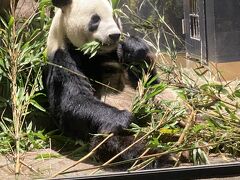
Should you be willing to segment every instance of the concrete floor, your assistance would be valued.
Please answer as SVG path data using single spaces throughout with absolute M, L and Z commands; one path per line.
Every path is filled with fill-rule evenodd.
M 220 72 L 224 79 L 225 80 L 229 81 L 233 80 L 240 79 L 240 59 L 239 61 L 229 62 L 217 63 L 209 61 L 207 66 L 211 69 L 209 70 L 215 74 L 217 73 L 215 72 Z M 177 60 L 178 64 L 182 66 L 184 68 L 194 68 L 199 67 L 199 63 L 196 63 L 196 60 L 192 59 L 191 60 L 187 58 L 186 59 L 186 55 L 183 51 L 183 53 L 179 53 L 178 56 Z

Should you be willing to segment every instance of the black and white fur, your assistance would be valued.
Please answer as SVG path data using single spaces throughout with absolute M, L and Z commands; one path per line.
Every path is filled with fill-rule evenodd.
M 116 135 L 101 147 L 98 151 L 96 155 L 100 160 L 104 160 L 119 152 L 132 143 L 135 138 L 124 131 L 135 118 L 130 112 L 125 110 L 121 110 L 106 104 L 100 100 L 102 95 L 108 92 L 107 88 L 100 83 L 103 83 L 121 91 L 124 89 L 126 77 L 130 80 L 132 87 L 136 87 L 138 81 L 142 74 L 133 74 L 128 67 L 132 65 L 140 66 L 145 60 L 151 67 L 152 63 L 148 46 L 140 38 L 134 37 L 127 37 L 124 42 L 119 42 L 121 32 L 118 25 L 113 18 L 113 12 L 110 3 L 106 0 L 52 0 L 53 4 L 59 8 L 53 20 L 49 34 L 47 43 L 47 47 L 49 62 L 57 65 L 48 65 L 47 69 L 44 74 L 44 83 L 48 94 L 50 112 L 60 128 L 67 135 L 87 141 L 92 141 L 92 146 L 96 145 L 100 140 L 92 138 L 91 134 L 109 133 L 111 132 Z M 103 44 L 102 48 L 96 56 L 89 60 L 89 55 L 85 55 L 80 51 L 76 49 L 93 40 L 97 40 Z M 144 151 L 144 143 L 137 145 L 132 149 L 123 154 L 120 158 L 125 159 L 134 158 Z M 157 71 L 153 68 L 150 75 L 155 76 Z M 147 67 L 143 70 L 147 71 Z

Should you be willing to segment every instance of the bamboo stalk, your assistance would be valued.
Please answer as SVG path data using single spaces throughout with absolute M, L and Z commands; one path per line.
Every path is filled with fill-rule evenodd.
M 14 127 L 14 132 L 15 144 L 16 148 L 14 157 L 15 159 L 15 173 L 17 176 L 20 172 L 20 134 L 19 136 L 20 131 L 19 127 L 20 123 L 20 119 L 18 111 L 17 102 L 17 89 L 18 91 L 17 85 L 17 81 L 18 65 L 17 61 L 18 57 L 18 53 L 15 47 L 10 45 L 9 46 L 9 50 L 8 50 L 10 58 L 10 64 L 11 68 L 10 72 L 11 88 L 11 100 L 12 106 L 11 104 L 12 110 L 12 116 Z M 16 18 L 15 14 L 16 0 L 12 0 L 10 3 L 11 9 L 11 14 L 14 18 L 14 20 L 11 31 L 12 32 L 11 37 L 12 35 L 11 39 L 14 40 L 13 43 L 14 41 L 13 45 L 15 45 L 16 37 L 17 37 L 16 32 L 16 25 L 15 18 Z
M 186 134 L 192 125 L 192 121 L 194 120 L 196 115 L 196 111 L 194 111 L 192 107 L 190 107 L 190 105 L 188 106 L 191 108 L 191 113 L 189 117 L 188 118 L 187 123 L 184 129 L 177 142 L 176 143 L 177 146 L 181 144 L 183 143 L 181 142 L 183 142 L 186 135 Z
M 147 166 L 155 160 L 154 156 L 153 158 L 150 158 L 143 162 L 129 169 L 128 171 L 134 171 L 141 170 Z M 140 158 L 143 157 L 142 155 Z
M 140 158 L 147 154 L 149 152 L 150 148 L 146 149 L 141 155 Z M 134 168 L 137 164 L 139 161 L 138 159 L 136 162 L 135 160 L 135 162 L 130 169 Z
M 31 165 L 26 164 L 24 161 L 20 160 L 20 163 L 25 166 L 29 169 L 35 173 L 40 173 L 38 171 L 34 169 Z
M 15 173 L 18 174 L 19 174 L 20 170 L 20 154 L 19 150 L 20 146 L 19 137 L 19 120 L 20 120 L 18 115 L 17 104 L 17 61 L 16 52 L 13 50 L 11 58 L 11 91 L 12 109 L 12 113 L 14 125 L 14 132 L 16 148 L 15 157 L 16 164 L 15 167 Z

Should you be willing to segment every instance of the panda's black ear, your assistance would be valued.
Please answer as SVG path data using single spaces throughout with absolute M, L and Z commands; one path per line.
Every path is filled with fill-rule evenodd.
M 72 0 L 52 0 L 52 4 L 57 7 L 60 8 L 62 8 L 70 4 L 71 4 Z

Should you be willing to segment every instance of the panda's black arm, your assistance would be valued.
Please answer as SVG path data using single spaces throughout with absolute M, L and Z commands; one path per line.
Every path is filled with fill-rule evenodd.
M 46 89 L 47 89 L 50 108 L 51 113 L 60 126 L 64 131 L 70 135 L 84 139 L 89 136 L 89 133 L 102 133 L 109 132 L 120 133 L 124 129 L 128 127 L 132 120 L 132 116 L 130 112 L 126 111 L 122 111 L 117 109 L 102 102 L 94 97 L 92 88 L 87 78 L 85 78 L 83 74 L 77 67 L 75 61 L 71 57 L 68 52 L 62 50 L 58 50 L 55 55 L 52 61 L 53 64 L 57 64 L 57 66 L 51 65 L 48 66 L 48 72 L 46 78 Z
M 100 133 L 108 133 L 112 132 L 117 134 L 124 132 L 124 129 L 128 128 L 132 118 L 130 112 L 126 111 L 122 111 L 108 105 L 98 100 L 98 99 L 80 94 L 78 94 L 78 98 L 74 97 L 64 96 L 64 101 L 59 105 L 64 108 L 60 110 L 62 119 L 61 120 L 62 127 L 64 131 L 69 133 L 75 137 L 86 138 L 89 134 Z
M 119 44 L 117 51 L 118 56 L 121 61 L 127 65 L 128 75 L 133 87 L 136 88 L 137 86 L 137 82 L 138 82 L 140 78 L 141 80 L 143 75 L 143 70 L 145 74 L 149 73 L 150 74 L 150 78 L 157 76 L 157 71 L 155 67 L 155 64 L 153 55 L 150 51 L 149 47 L 148 46 L 143 40 L 138 37 L 130 36 L 131 37 L 127 37 L 124 41 Z M 153 84 L 157 84 L 161 81 L 157 78 L 153 83 Z

